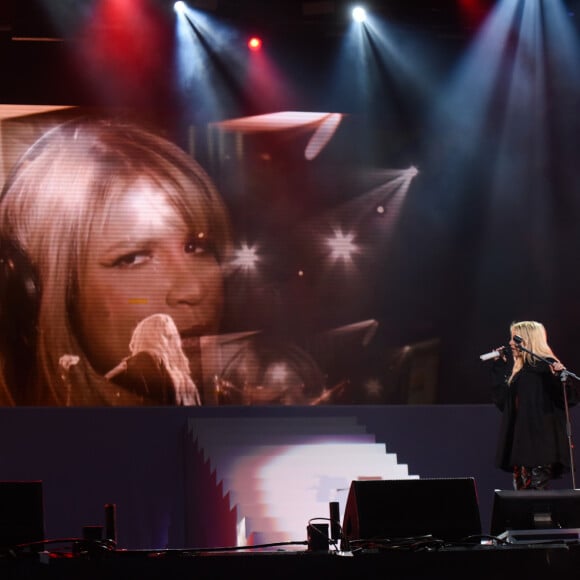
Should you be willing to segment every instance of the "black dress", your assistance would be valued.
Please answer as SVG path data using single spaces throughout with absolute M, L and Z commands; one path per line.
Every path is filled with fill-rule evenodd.
M 511 371 L 511 365 L 499 359 L 493 365 L 494 382 L 492 393 L 493 403 L 502 411 L 502 417 L 495 465 L 503 470 L 512 472 L 515 466 L 535 467 L 551 465 L 553 469 L 553 476 L 559 476 L 562 471 L 570 469 L 570 455 L 566 430 L 566 420 L 563 388 L 559 376 L 552 373 L 549 366 L 544 361 L 539 361 L 533 365 L 525 364 L 508 386 L 507 379 Z M 568 405 L 576 404 L 575 394 L 567 387 Z

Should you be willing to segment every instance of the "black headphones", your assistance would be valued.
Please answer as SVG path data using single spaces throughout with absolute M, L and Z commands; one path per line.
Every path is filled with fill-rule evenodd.
M 0 350 L 3 362 L 5 376 L 17 402 L 25 403 L 27 388 L 34 373 L 36 351 L 37 331 L 40 297 L 40 284 L 37 272 L 26 253 L 16 241 L 0 237 Z

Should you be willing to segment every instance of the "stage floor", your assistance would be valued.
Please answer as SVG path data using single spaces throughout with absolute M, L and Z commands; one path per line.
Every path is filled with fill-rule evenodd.
M 321 552 L 285 550 L 281 551 L 206 552 L 193 550 L 137 551 L 97 551 L 76 556 L 69 553 L 30 555 L 18 558 L 7 555 L 0 560 L 0 576 L 4 579 L 56 579 L 63 580 L 90 579 L 124 580 L 128 578 L 151 579 L 211 578 L 215 580 L 237 578 L 289 580 L 299 578 L 330 578 L 337 580 L 357 578 L 372 579 L 446 578 L 468 575 L 470 579 L 479 579 L 550 578 L 578 571 L 580 564 L 580 544 L 553 543 L 544 545 L 492 546 L 456 547 L 436 549 L 366 550 L 359 552 Z

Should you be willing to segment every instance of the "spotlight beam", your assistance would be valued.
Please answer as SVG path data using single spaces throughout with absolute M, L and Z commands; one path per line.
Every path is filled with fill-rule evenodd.
M 243 90 L 241 83 L 237 81 L 235 77 L 212 47 L 196 25 L 191 19 L 187 12 L 182 12 L 184 17 L 212 63 L 225 81 L 226 85 L 242 105 L 245 111 L 253 112 L 254 108 L 252 101 Z
M 389 85 L 394 86 L 400 85 L 400 83 L 396 77 L 386 64 L 383 56 L 376 40 L 366 26 L 362 29 L 373 57 L 373 61 L 376 65 L 381 75 L 386 79 L 388 79 Z M 409 120 L 410 112 L 408 108 L 404 107 L 403 103 L 409 102 L 411 94 L 407 94 L 405 99 L 392 99 L 392 106 L 397 108 L 398 113 L 406 120 Z

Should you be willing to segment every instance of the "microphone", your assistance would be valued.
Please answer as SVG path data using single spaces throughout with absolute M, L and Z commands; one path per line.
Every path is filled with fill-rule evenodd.
M 494 350 L 484 354 L 480 355 L 480 360 L 482 361 L 486 361 L 492 359 L 498 358 L 503 355 L 501 354 L 509 347 L 503 346 L 501 346 Z
M 106 380 L 110 380 L 116 376 L 126 371 L 127 369 L 127 358 L 125 358 L 118 364 L 106 373 L 104 376 Z

